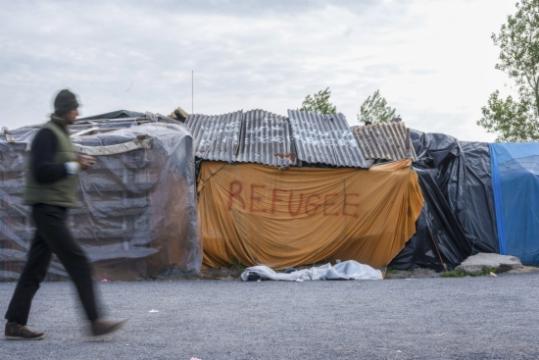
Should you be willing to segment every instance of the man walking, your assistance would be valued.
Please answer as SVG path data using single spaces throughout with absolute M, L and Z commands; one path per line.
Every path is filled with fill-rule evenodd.
M 102 320 L 98 312 L 91 267 L 84 251 L 73 238 L 67 226 L 68 209 L 77 206 L 78 173 L 91 167 L 96 160 L 90 156 L 77 155 L 69 137 L 68 126 L 74 123 L 78 115 L 78 102 L 76 96 L 71 91 L 64 89 L 59 92 L 54 101 L 54 112 L 49 120 L 35 136 L 31 146 L 24 198 L 25 203 L 32 206 L 32 216 L 36 229 L 28 255 L 27 261 L 19 279 L 5 317 L 7 321 L 4 335 L 9 339 L 42 339 L 44 333 L 33 331 L 26 327 L 32 300 L 46 274 L 53 252 L 57 256 L 73 282 L 90 325 L 90 333 L 95 336 L 110 333 L 120 328 L 123 322 Z

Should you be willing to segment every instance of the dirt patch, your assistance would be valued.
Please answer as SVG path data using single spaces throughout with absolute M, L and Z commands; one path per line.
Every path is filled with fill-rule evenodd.
M 389 269 L 384 272 L 384 279 L 397 279 L 418 278 L 431 278 L 440 277 L 442 273 L 436 271 L 431 269 L 425 268 L 417 268 L 412 270 L 399 270 Z
M 200 272 L 199 279 L 210 280 L 239 280 L 241 274 L 245 268 L 239 267 L 231 267 L 211 268 L 203 267 Z

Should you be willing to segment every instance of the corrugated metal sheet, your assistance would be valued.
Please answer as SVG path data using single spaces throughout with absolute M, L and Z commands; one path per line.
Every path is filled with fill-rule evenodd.
M 410 158 L 414 160 L 416 159 L 415 151 L 411 141 L 409 129 L 401 122 L 381 124 L 362 126 L 354 126 L 352 130 L 366 159 L 373 159 L 398 160 Z
M 240 133 L 243 111 L 239 111 L 231 113 L 211 116 L 198 114 L 189 115 L 185 123 L 190 130 L 193 136 L 195 145 L 195 155 L 201 159 L 219 161 L 234 162 L 239 149 L 240 139 Z
M 287 118 L 279 115 L 258 109 L 244 113 L 240 139 L 240 149 L 236 160 L 239 162 L 250 162 L 281 167 L 287 167 L 296 165 L 297 156 L 291 138 L 291 131 L 289 122 Z
M 364 158 L 359 147 L 343 114 L 327 115 L 323 115 L 316 113 L 293 110 L 288 110 L 289 119 L 292 129 L 293 138 L 295 142 L 299 160 L 314 164 L 324 164 L 342 167 L 355 167 L 368 168 L 372 163 Z

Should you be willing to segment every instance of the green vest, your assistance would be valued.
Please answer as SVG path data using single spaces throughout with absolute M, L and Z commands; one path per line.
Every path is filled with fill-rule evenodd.
M 40 203 L 65 207 L 75 207 L 79 206 L 77 197 L 78 181 L 78 175 L 70 175 L 55 182 L 43 184 L 36 181 L 29 161 L 26 179 L 26 185 L 24 195 L 24 202 L 29 205 Z M 57 141 L 57 150 L 53 161 L 58 164 L 63 164 L 70 161 L 77 161 L 77 157 L 75 151 L 68 134 L 62 130 L 60 126 L 53 121 L 50 121 L 43 126 L 49 129 L 55 134 Z

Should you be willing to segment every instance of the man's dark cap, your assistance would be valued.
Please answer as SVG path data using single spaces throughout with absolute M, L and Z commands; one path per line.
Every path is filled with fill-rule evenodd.
M 80 106 L 74 93 L 67 89 L 62 89 L 57 95 L 54 101 L 55 115 L 62 116 L 68 113 L 69 111 L 77 109 Z

